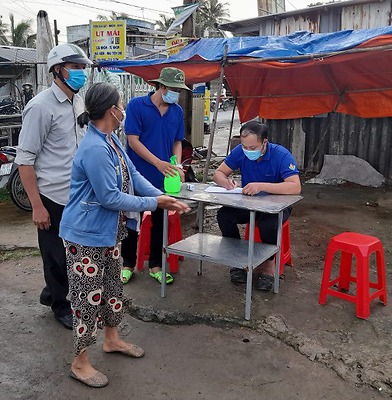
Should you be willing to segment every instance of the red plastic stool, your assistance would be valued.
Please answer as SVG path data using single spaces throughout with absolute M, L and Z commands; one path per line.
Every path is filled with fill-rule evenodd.
M 356 303 L 356 314 L 358 318 L 368 319 L 370 313 L 370 304 L 372 300 L 378 297 L 383 304 L 387 305 L 386 277 L 385 268 L 384 253 L 381 241 L 375 237 L 352 232 L 345 232 L 332 238 L 328 245 L 319 299 L 319 304 L 325 304 L 327 295 L 338 297 L 351 302 Z M 377 278 L 377 282 L 370 282 L 369 273 L 369 258 L 372 253 L 376 253 Z M 334 256 L 337 251 L 341 251 L 341 255 L 339 275 L 336 279 L 331 280 L 331 274 Z M 356 276 L 351 276 L 352 257 L 354 254 L 356 258 Z M 351 281 L 356 283 L 356 295 L 347 293 L 349 290 Z M 370 289 L 377 289 L 371 294 Z M 332 288 L 338 283 L 338 287 Z
M 280 275 L 284 274 L 284 267 L 286 264 L 292 267 L 291 247 L 290 238 L 290 224 L 288 219 L 282 226 L 282 239 L 281 243 L 280 266 Z M 254 233 L 255 242 L 262 242 L 260 237 L 260 233 L 259 229 L 257 225 L 255 225 L 255 235 Z M 245 235 L 245 240 L 249 240 L 249 222 L 246 226 Z
M 143 218 L 141 223 L 138 241 L 136 269 L 139 270 L 143 270 L 144 262 L 149 259 L 150 251 L 150 233 L 152 225 L 151 211 L 147 211 L 143 213 Z M 168 245 L 176 242 L 182 240 L 182 232 L 180 214 L 175 211 L 168 211 L 168 218 L 169 225 L 168 234 Z M 170 273 L 177 273 L 179 268 L 178 263 L 179 255 L 170 254 L 168 257 L 169 267 Z

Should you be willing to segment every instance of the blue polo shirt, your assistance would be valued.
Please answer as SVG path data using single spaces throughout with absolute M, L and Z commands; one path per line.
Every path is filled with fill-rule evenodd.
M 165 114 L 161 115 L 158 109 L 151 100 L 152 93 L 146 96 L 134 98 L 128 103 L 126 110 L 126 119 L 124 128 L 126 135 L 138 135 L 141 143 L 150 151 L 161 160 L 169 162 L 172 155 L 174 142 L 184 140 L 184 130 L 183 109 L 177 104 L 171 104 Z M 163 189 L 164 175 L 154 166 L 146 161 L 133 150 L 132 150 L 127 141 L 126 148 L 127 153 L 138 171 L 158 189 Z
M 296 161 L 290 152 L 283 146 L 271 143 L 268 142 L 265 155 L 260 159 L 256 161 L 252 161 L 247 158 L 243 152 L 241 144 L 235 147 L 229 155 L 225 158 L 224 162 L 230 169 L 235 170 L 240 169 L 242 181 L 242 187 L 245 187 L 248 183 L 255 182 L 279 183 L 284 181 L 288 177 L 299 174 Z

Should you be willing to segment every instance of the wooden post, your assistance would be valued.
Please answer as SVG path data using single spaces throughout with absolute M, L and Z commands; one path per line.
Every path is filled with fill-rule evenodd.
M 181 96 L 182 100 L 181 101 L 181 105 L 184 111 L 185 139 L 192 143 L 192 111 L 193 93 L 189 91 L 185 91 L 185 93 Z M 182 36 L 190 38 L 195 36 L 194 31 L 194 19 L 192 14 L 183 24 L 182 29 Z M 183 5 L 194 3 L 194 0 L 183 0 Z

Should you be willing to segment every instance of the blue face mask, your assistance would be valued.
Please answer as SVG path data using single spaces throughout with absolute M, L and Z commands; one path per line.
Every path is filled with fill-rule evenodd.
M 258 159 L 259 158 L 265 154 L 263 153 L 262 153 L 260 149 L 256 150 L 247 150 L 243 149 L 243 151 L 245 155 L 249 160 L 254 161 Z
M 67 70 L 69 74 L 69 78 L 65 80 L 66 84 L 71 88 L 74 90 L 78 90 L 82 88 L 85 84 L 87 79 L 85 72 L 81 69 L 69 69 L 63 68 Z
M 169 90 L 167 90 L 167 93 L 162 95 L 162 98 L 165 103 L 170 104 L 178 103 L 179 99 L 180 93 Z

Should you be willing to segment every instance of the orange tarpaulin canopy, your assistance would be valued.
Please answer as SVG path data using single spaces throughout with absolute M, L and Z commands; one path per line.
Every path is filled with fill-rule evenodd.
M 163 67 L 172 66 L 180 68 L 185 72 L 187 84 L 209 81 L 218 77 L 223 63 L 225 77 L 236 100 L 241 122 L 260 116 L 267 119 L 282 119 L 307 117 L 333 111 L 363 117 L 381 117 L 392 116 L 392 27 L 365 30 L 336 32 L 328 34 L 313 34 L 306 32 L 298 32 L 292 35 L 277 37 L 262 37 L 219 39 L 202 39 L 187 46 L 175 56 L 163 60 L 123 61 L 101 63 L 104 67 L 119 68 L 149 80 L 157 77 Z M 223 50 L 225 45 L 229 46 L 227 59 L 223 60 Z

